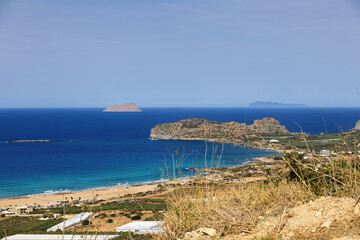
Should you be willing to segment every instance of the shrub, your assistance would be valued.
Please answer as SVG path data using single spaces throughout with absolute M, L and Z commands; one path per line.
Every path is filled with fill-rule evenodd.
M 139 214 L 137 215 L 131 216 L 131 220 L 140 220 L 141 219 L 141 215 Z
M 82 225 L 86 226 L 84 225 L 89 225 L 90 223 L 90 221 L 88 220 L 83 220 L 82 223 Z
M 343 158 L 335 159 L 314 158 L 310 160 L 304 160 L 303 155 L 292 152 L 293 153 L 288 153 L 284 156 L 284 160 L 287 166 L 288 170 L 285 174 L 285 177 L 290 181 L 295 181 L 304 184 L 310 191 L 319 196 L 353 196 L 358 193 L 359 175 L 360 175 L 359 166 L 360 161 L 357 156 L 353 156 L 345 160 Z
M 107 219 L 106 222 L 109 223 L 113 223 L 113 219 Z

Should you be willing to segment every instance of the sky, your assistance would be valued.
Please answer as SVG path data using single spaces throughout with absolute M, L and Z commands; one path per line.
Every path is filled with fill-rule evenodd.
M 59 1 L 39 0 L 0 0 L 0 108 L 75 107 L 105 107 L 109 105 L 133 102 L 142 107 L 245 107 L 253 101 L 274 101 L 286 103 L 300 103 L 315 107 L 360 107 L 360 1 L 356 0 L 169 0 L 66 0 Z

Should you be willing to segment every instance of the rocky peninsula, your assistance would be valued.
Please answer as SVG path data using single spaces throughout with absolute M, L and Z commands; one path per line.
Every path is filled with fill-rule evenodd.
M 357 121 L 354 128 L 353 127 L 353 131 L 360 131 L 360 120 L 358 121 Z
M 278 136 L 287 137 L 295 135 L 289 132 L 286 128 L 279 123 L 279 121 L 273 118 L 264 118 L 260 120 L 255 120 L 254 124 L 250 125 L 233 121 L 229 122 L 221 122 L 211 121 L 204 119 L 195 118 L 191 119 L 187 119 L 172 123 L 166 123 L 158 125 L 151 129 L 150 137 L 156 139 L 190 140 L 205 140 L 213 142 L 218 142 L 240 144 L 244 146 L 259 148 L 265 148 L 269 141 L 264 139 L 274 136 L 280 137 Z
M 142 111 L 136 104 L 132 103 L 124 103 L 126 104 L 118 105 L 116 104 L 108 107 L 102 112 L 142 112 Z

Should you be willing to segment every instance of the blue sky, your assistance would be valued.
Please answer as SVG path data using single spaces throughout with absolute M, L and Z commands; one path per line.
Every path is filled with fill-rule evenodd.
M 259 100 L 289 103 L 302 103 L 316 107 L 360 107 L 360 95 L 357 90 L 360 86 L 360 0 L 168 0 L 121 0 L 73 0 L 55 1 L 1 0 L 0 5 L 0 107 L 102 107 L 117 103 L 133 102 L 143 107 L 242 107 Z

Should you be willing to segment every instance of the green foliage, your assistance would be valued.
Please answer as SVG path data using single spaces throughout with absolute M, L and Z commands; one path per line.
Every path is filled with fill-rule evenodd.
M 131 220 L 140 220 L 141 219 L 141 215 L 140 214 L 136 214 L 138 215 L 131 216 Z
M 149 240 L 153 239 L 153 236 L 149 235 L 150 234 L 145 235 L 139 234 L 135 234 L 127 232 L 122 232 L 124 233 L 115 233 L 120 236 L 117 237 L 112 239 L 113 240 Z
M 157 213 L 151 217 L 149 217 L 145 218 L 145 221 L 160 221 L 164 219 L 164 215 L 160 213 Z
M 7 236 L 8 236 L 21 233 L 46 233 L 46 230 L 51 227 L 61 222 L 63 220 L 59 219 L 40 220 L 39 221 L 37 217 L 23 217 L 15 216 L 13 217 L 4 219 L 0 221 L 0 238 L 3 238 L 5 235 L 4 231 L 4 227 L 6 226 L 6 230 Z
M 145 209 L 147 211 L 157 211 L 166 209 L 165 200 L 161 199 L 141 199 L 137 201 L 131 200 L 127 200 L 119 202 L 119 201 L 110 202 L 103 204 L 99 206 L 90 207 L 86 207 L 70 206 L 65 208 L 65 210 L 66 214 L 78 214 L 85 211 L 98 212 L 110 210 L 122 210 L 127 212 L 136 211 L 141 211 Z M 50 211 L 53 213 L 63 214 L 64 208 L 44 208 L 40 209 L 34 209 L 33 214 L 43 214 Z
M 113 219 L 107 219 L 106 222 L 109 223 L 113 223 Z
M 88 220 L 83 220 L 82 222 L 82 226 L 83 224 L 85 226 L 90 224 L 90 221 Z

